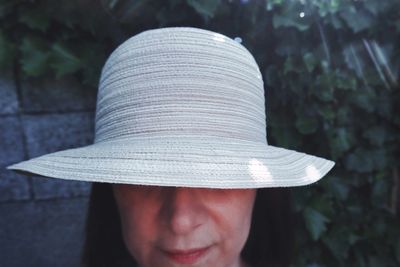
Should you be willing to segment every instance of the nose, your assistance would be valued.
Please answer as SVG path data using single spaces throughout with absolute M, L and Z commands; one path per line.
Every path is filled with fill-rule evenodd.
M 184 235 L 188 234 L 193 231 L 203 223 L 205 218 L 200 197 L 195 190 L 197 189 L 189 188 L 175 187 L 177 188 L 169 188 L 165 196 L 163 205 L 161 213 L 165 222 L 168 227 L 170 231 L 177 235 Z

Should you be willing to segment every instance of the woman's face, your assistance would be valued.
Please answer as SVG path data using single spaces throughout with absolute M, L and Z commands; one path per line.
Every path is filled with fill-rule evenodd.
M 240 258 L 240 253 L 247 239 L 250 228 L 252 211 L 256 194 L 256 189 L 216 189 L 144 186 L 116 184 L 113 188 L 122 223 L 123 238 L 129 251 L 141 267 L 166 267 L 185 266 L 208 267 L 212 266 L 225 267 L 235 267 L 244 266 Z

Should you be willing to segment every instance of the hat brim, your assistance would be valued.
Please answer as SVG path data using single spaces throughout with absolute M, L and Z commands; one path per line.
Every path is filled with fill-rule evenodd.
M 56 152 L 48 154 L 8 166 L 7 169 L 22 171 L 55 178 L 93 182 L 118 183 L 144 185 L 194 187 L 205 188 L 242 188 L 287 187 L 307 185 L 318 181 L 334 166 L 334 162 L 323 158 L 283 148 L 268 145 L 264 143 L 226 138 L 181 137 L 177 138 L 161 137 L 163 138 L 138 138 L 96 143 L 91 145 Z

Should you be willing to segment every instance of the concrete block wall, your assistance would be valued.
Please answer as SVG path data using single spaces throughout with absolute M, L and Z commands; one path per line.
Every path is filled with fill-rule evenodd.
M 45 267 L 49 266 L 70 267 L 78 266 L 83 240 L 83 230 L 86 215 L 88 198 L 90 190 L 90 183 L 84 182 L 47 178 L 36 176 L 27 177 L 5 169 L 7 165 L 55 151 L 92 144 L 93 138 L 95 101 L 96 97 L 96 88 L 85 87 L 72 77 L 56 80 L 18 79 L 10 73 L 1 73 L 0 78 L 0 267 L 24 267 L 31 266 Z

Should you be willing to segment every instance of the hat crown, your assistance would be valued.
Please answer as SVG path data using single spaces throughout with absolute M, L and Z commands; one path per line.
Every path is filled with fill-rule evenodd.
M 111 54 L 103 68 L 101 75 L 97 100 L 95 127 L 95 143 L 123 138 L 168 136 L 215 137 L 226 137 L 266 143 L 266 123 L 264 91 L 262 77 L 257 64 L 248 50 L 235 41 L 221 34 L 206 30 L 187 27 L 173 27 L 145 31 L 128 39 Z

